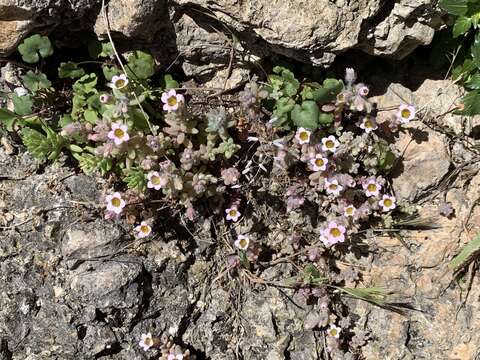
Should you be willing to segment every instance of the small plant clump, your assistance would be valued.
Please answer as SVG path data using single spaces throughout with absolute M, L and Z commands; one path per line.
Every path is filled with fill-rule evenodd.
M 155 72 L 154 60 L 148 53 L 137 51 L 125 55 L 126 64 L 122 63 L 111 43 L 95 43 L 91 46 L 97 67 L 100 58 L 101 70 L 89 72 L 82 64 L 69 61 L 60 65 L 56 85 L 71 84 L 71 90 L 59 91 L 40 69 L 27 71 L 21 78 L 22 83 L 6 96 L 7 108 L 0 109 L 0 121 L 4 131 L 19 133 L 28 151 L 38 159 L 56 161 L 67 152 L 85 173 L 109 176 L 113 185 L 103 199 L 106 219 L 126 217 L 146 204 L 154 208 L 160 203 L 172 210 L 172 218 L 180 208 L 192 222 L 207 203 L 233 233 L 227 263 L 232 273 L 241 272 L 252 282 L 265 282 L 257 276 L 265 266 L 266 254 L 294 258 L 299 272 L 281 285 L 294 289 L 298 295 L 317 304 L 305 326 L 325 332 L 329 351 L 341 355 L 365 342 L 369 335 L 363 329 L 353 328 L 351 320 L 343 315 L 344 305 L 332 301 L 342 294 L 358 298 L 380 306 L 386 306 L 387 291 L 377 287 L 358 288 L 361 274 L 353 267 L 340 271 L 330 263 L 353 249 L 371 227 L 388 228 L 396 222 L 394 216 L 406 209 L 396 199 L 389 183 L 389 173 L 400 156 L 391 144 L 397 132 L 417 116 L 413 104 L 400 104 L 389 120 L 380 120 L 378 107 L 369 99 L 369 87 L 357 82 L 355 70 L 347 69 L 343 80 L 328 78 L 319 83 L 298 80 L 291 70 L 277 65 L 264 84 L 254 76 L 238 97 L 240 108 L 210 106 L 200 112 L 189 104 L 189 94 L 167 73 L 159 86 L 151 79 Z M 53 47 L 48 38 L 34 35 L 18 47 L 25 62 L 36 63 L 52 54 Z M 144 333 L 139 343 L 142 348 L 162 347 L 162 359 L 187 359 L 189 355 L 169 340 L 162 341 Z M 283 242 L 262 240 L 252 223 L 277 219 L 290 239 Z M 134 215 L 132 232 L 139 239 L 154 236 L 155 219 L 149 220 Z M 269 215 L 257 213 L 263 194 L 279 198 L 281 205 L 273 211 L 274 201 L 266 207 Z

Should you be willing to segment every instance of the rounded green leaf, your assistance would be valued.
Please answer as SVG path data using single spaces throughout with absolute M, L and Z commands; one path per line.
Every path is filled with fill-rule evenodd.
M 73 62 L 62 62 L 59 67 L 58 69 L 59 77 L 62 78 L 70 78 L 72 79 L 82 77 L 85 73 L 84 69 L 78 67 L 78 64 Z
M 26 88 L 30 90 L 32 93 L 36 93 L 38 90 L 42 89 L 46 89 L 50 87 L 52 85 L 50 81 L 48 80 L 46 75 L 42 73 L 35 73 L 31 70 L 29 70 L 22 78 L 24 84 Z
M 291 117 L 293 121 L 297 127 L 301 127 L 312 130 L 316 130 L 318 128 L 319 114 L 320 113 L 318 105 L 313 101 L 305 101 L 300 105 L 296 104 L 293 110 L 292 109 Z
M 27 38 L 18 46 L 18 50 L 22 56 L 23 60 L 28 63 L 35 63 L 39 61 L 40 57 L 45 58 L 53 54 L 53 48 L 51 43 L 48 37 L 36 34 Z

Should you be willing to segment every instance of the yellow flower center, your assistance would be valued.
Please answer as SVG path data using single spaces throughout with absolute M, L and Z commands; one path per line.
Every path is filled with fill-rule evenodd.
M 144 343 L 148 346 L 154 345 L 153 344 L 153 339 L 149 337 L 147 337 L 146 339 L 145 337 Z
M 348 215 L 352 215 L 353 213 L 353 209 L 352 207 L 348 207 L 347 209 L 346 207 L 346 212 Z
M 120 138 L 124 138 L 122 137 L 126 134 L 125 133 L 122 129 L 118 128 L 114 130 L 114 133 L 115 137 Z
M 339 332 L 335 329 L 331 329 L 330 331 L 330 335 L 334 337 L 336 337 L 338 333 Z
M 367 119 L 365 122 L 365 127 L 368 128 L 373 128 L 373 124 L 371 120 Z
M 315 160 L 315 164 L 317 167 L 321 167 L 325 164 L 324 163 L 323 159 L 320 158 Z
M 389 207 L 391 207 L 393 203 L 394 202 L 390 199 L 385 199 L 384 202 L 383 200 L 384 206 Z
M 376 184 L 370 183 L 372 184 L 368 184 L 367 189 L 370 192 L 375 192 L 377 191 L 377 187 Z
M 403 109 L 401 112 L 401 114 L 402 118 L 406 118 L 405 119 L 410 117 L 411 115 L 411 113 L 409 109 Z
M 140 230 L 142 233 L 147 234 L 151 231 L 150 230 L 149 226 L 145 225 L 141 225 Z
M 115 87 L 119 89 L 120 88 L 124 87 L 126 84 L 125 80 L 123 79 L 118 79 L 117 81 L 116 79 L 115 86 Z
M 334 237 L 340 237 L 342 235 L 341 231 L 337 228 L 333 228 L 330 230 L 330 234 Z
M 235 210 L 231 210 L 230 209 L 229 214 L 231 217 L 235 217 L 237 213 L 237 211 Z
M 244 238 L 240 239 L 239 244 L 241 248 L 246 248 L 248 246 L 248 242 L 247 239 L 242 239 Z
M 335 144 L 332 140 L 328 140 L 325 142 L 325 146 L 328 148 L 334 148 Z
M 330 184 L 329 187 L 330 190 L 337 190 L 338 186 L 335 184 Z
M 308 141 L 309 137 L 309 134 L 307 132 L 303 131 L 301 133 L 300 131 L 299 138 L 303 141 Z
M 121 203 L 121 199 L 117 197 L 113 197 L 115 198 L 112 198 L 111 202 L 114 207 L 120 207 Z
M 167 102 L 169 106 L 174 106 L 178 104 L 176 96 L 172 96 L 168 98 Z
M 152 184 L 157 185 L 161 184 L 160 183 L 160 177 L 156 176 L 152 176 L 151 179 Z

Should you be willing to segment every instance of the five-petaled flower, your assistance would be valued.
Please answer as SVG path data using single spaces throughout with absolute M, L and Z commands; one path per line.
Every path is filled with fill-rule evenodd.
M 159 190 L 167 185 L 168 180 L 164 177 L 160 176 L 160 175 L 157 171 L 153 171 L 149 173 L 148 173 L 147 177 L 148 183 L 147 181 L 147 186 L 148 188 L 152 188 L 156 190 Z
M 170 112 L 178 110 L 180 103 L 184 102 L 184 98 L 182 94 L 177 94 L 175 90 L 173 89 L 172 89 L 167 92 L 162 93 L 161 101 L 164 103 L 163 108 L 164 111 Z
M 140 347 L 145 351 L 149 350 L 154 344 L 154 341 L 151 333 L 146 333 L 148 334 L 143 334 L 141 335 L 141 339 L 139 343 Z
M 380 191 L 382 187 L 380 184 L 373 179 L 369 179 L 366 183 L 363 184 L 363 188 L 367 197 L 378 196 Z
M 324 243 L 327 246 L 336 244 L 340 242 L 344 242 L 345 241 L 345 237 L 346 229 L 343 225 L 338 224 L 334 221 L 331 221 L 326 229 L 324 229 L 321 233 L 321 239 Z
M 235 246 L 239 249 L 244 251 L 247 250 L 250 243 L 250 241 L 249 237 L 243 235 L 239 235 L 234 243 Z
M 138 238 L 144 238 L 149 236 L 150 234 L 151 236 L 152 228 L 144 221 L 142 221 L 139 225 L 135 227 L 136 234 Z
M 113 76 L 110 84 L 108 85 L 112 88 L 117 89 L 121 89 L 127 86 L 129 82 L 129 81 L 126 75 L 124 74 L 122 74 L 118 76 Z
M 343 189 L 343 186 L 339 185 L 338 180 L 334 179 L 326 179 L 325 182 L 325 189 L 327 194 L 338 196 Z
M 330 136 L 322 138 L 321 143 L 322 141 L 322 150 L 325 151 L 329 151 L 333 153 L 335 152 L 337 148 L 340 144 L 336 138 L 332 135 L 330 135 Z
M 119 145 L 123 143 L 123 142 L 127 142 L 130 138 L 128 132 L 128 128 L 126 124 L 123 124 L 119 122 L 115 122 L 117 123 L 112 123 L 110 132 L 108 134 L 108 138 L 114 141 L 115 145 Z
M 296 133 L 295 138 L 298 142 L 300 145 L 307 144 L 310 142 L 311 133 L 312 132 L 302 127 L 301 127 L 299 128 L 298 128 Z
M 241 214 L 238 210 L 237 207 L 232 207 L 225 210 L 226 216 L 226 220 L 229 220 L 235 222 L 240 218 Z
M 406 124 L 408 123 L 415 118 L 416 112 L 415 107 L 411 105 L 403 104 L 401 104 L 396 114 L 397 117 L 401 123 Z
M 395 197 L 387 195 L 383 195 L 383 197 L 380 201 L 379 203 L 382 208 L 383 213 L 384 212 L 387 212 L 396 208 L 396 201 Z
M 314 171 L 324 171 L 326 170 L 326 166 L 328 163 L 329 162 L 327 158 L 323 157 L 323 155 L 321 154 L 316 154 L 315 157 L 311 158 L 309 162 L 310 168 Z
M 361 124 L 360 123 L 360 128 L 364 130 L 367 134 L 377 129 L 378 127 L 378 126 L 374 118 L 369 116 L 365 116 L 367 117 L 364 117 Z
M 334 324 L 330 324 L 329 328 L 327 330 L 327 334 L 332 337 L 338 339 L 340 335 L 340 333 L 342 329 Z
M 122 199 L 121 195 L 118 191 L 114 193 L 106 196 L 105 201 L 106 199 L 107 207 L 107 211 L 113 212 L 114 213 L 118 215 L 122 212 L 124 207 L 126 206 L 126 202 Z
M 369 88 L 367 86 L 363 85 L 358 88 L 358 94 L 364 97 L 368 96 L 369 92 Z
M 348 217 L 352 217 L 355 216 L 356 210 L 356 208 L 352 205 L 350 205 L 344 208 L 344 216 Z

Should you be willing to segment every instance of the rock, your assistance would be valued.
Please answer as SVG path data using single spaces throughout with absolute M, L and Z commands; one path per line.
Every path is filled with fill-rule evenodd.
M 112 0 L 108 2 L 107 13 L 111 33 L 123 35 L 125 37 L 143 41 L 152 41 L 156 32 L 161 31 L 165 23 L 168 23 L 168 12 L 165 0 Z M 103 12 L 100 12 L 94 26 L 95 33 L 101 38 L 107 39 L 107 29 Z
M 0 55 L 4 56 L 9 54 L 26 35 L 32 28 L 31 21 L 6 21 L 0 20 Z
M 85 262 L 85 259 L 94 259 L 109 255 L 114 255 L 119 241 L 124 234 L 120 227 L 110 222 L 101 219 L 89 224 L 77 224 L 67 230 L 63 238 L 61 249 L 62 255 L 68 259 L 81 259 Z

